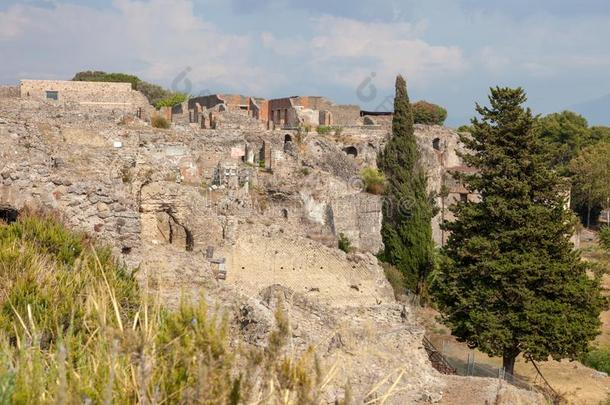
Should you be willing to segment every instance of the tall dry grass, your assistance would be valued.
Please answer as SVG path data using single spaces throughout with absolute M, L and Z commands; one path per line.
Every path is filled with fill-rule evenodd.
M 324 404 L 324 393 L 334 375 L 334 367 L 327 373 L 323 372 L 312 350 L 297 358 L 287 351 L 290 328 L 286 314 L 280 309 L 276 312 L 277 329 L 270 335 L 267 347 L 263 349 L 230 346 L 228 318 L 209 311 L 203 299 L 194 304 L 185 299 L 176 311 L 168 311 L 140 290 L 133 276 L 113 259 L 108 249 L 97 247 L 84 235 L 68 231 L 54 218 L 26 215 L 10 225 L 0 224 L 0 404 L 68 404 L 77 403 L 106 404 L 122 403 L 159 404 Z

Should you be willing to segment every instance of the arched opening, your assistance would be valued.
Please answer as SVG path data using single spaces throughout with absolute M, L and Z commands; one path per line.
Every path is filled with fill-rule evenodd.
M 358 156 L 358 152 L 357 148 L 353 146 L 350 146 L 343 149 L 344 154 L 345 153 L 349 156 L 356 157 Z
M 287 209 L 285 207 L 284 210 L 283 208 L 281 212 L 282 214 L 282 218 L 287 219 L 288 219 L 288 214 L 289 214 Z
M 434 149 L 440 151 L 441 149 L 441 142 L 440 138 L 436 138 L 432 141 L 432 145 Z
M 290 134 L 286 134 L 284 138 L 284 152 L 288 152 L 292 150 L 292 137 Z
M 19 215 L 19 211 L 11 207 L 4 206 L 0 206 L 0 222 L 3 222 L 9 224 L 17 221 Z

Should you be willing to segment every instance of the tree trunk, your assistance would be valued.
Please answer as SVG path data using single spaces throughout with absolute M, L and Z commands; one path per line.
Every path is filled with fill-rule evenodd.
M 587 207 L 587 228 L 590 228 L 590 224 L 591 208 L 591 204 L 589 200 Z
M 510 381 L 511 379 L 512 381 L 512 377 L 514 374 L 514 369 L 516 358 L 518 354 L 518 352 L 508 352 L 503 355 L 503 367 L 505 371 L 505 379 Z

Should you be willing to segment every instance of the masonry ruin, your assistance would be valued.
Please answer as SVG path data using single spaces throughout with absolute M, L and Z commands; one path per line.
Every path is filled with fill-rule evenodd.
M 283 293 L 294 321 L 293 340 L 299 350 L 324 341 L 322 336 L 342 335 L 344 345 L 329 344 L 323 358 L 351 365 L 339 372 L 341 378 L 355 381 L 355 396 L 360 398 L 389 372 L 407 364 L 418 382 L 406 384 L 394 403 L 417 403 L 422 397 L 440 399 L 444 380 L 430 365 L 420 344 L 423 332 L 395 299 L 375 256 L 381 249 L 382 197 L 363 190 L 360 174 L 363 168 L 376 167 L 377 156 L 391 135 L 391 115 L 368 115 L 355 106 L 339 106 L 321 97 L 292 97 L 270 100 L 247 96 L 214 95 L 194 98 L 177 107 L 158 113 L 169 114 L 171 129 L 154 129 L 149 122 L 153 109 L 127 85 L 108 83 L 22 81 L 20 88 L 0 88 L 0 221 L 13 222 L 22 208 L 56 211 L 72 226 L 111 246 L 115 254 L 130 268 L 137 268 L 140 281 L 157 294 L 165 305 L 177 305 L 182 292 L 210 295 L 234 309 L 254 327 L 236 327 L 249 343 L 262 344 L 273 323 L 273 298 Z M 430 185 L 441 211 L 433 222 L 434 239 L 439 246 L 445 240 L 439 224 L 448 218 L 451 201 L 475 197 L 448 176 L 452 170 L 464 170 L 458 153 L 461 149 L 457 132 L 445 127 L 415 125 L 415 132 Z M 349 254 L 337 248 L 339 234 L 348 238 L 353 249 Z M 342 130 L 323 134 L 314 131 L 316 126 L 333 126 Z M 374 350 L 392 355 L 376 356 Z

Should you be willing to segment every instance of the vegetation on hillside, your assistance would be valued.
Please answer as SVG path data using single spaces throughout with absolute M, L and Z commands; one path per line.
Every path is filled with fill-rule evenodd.
M 424 101 L 419 101 L 413 104 L 412 103 L 412 108 L 414 119 L 414 124 L 437 125 L 443 125 L 447 116 L 447 111 L 442 107 L 438 105 Z
M 28 404 L 47 403 L 173 403 L 230 404 L 258 403 L 281 404 L 320 404 L 323 388 L 329 381 L 321 372 L 313 352 L 309 351 L 299 358 L 293 358 L 285 348 L 290 332 L 287 316 L 280 308 L 276 314 L 277 330 L 271 333 L 266 349 L 233 348 L 229 344 L 227 318 L 210 312 L 202 298 L 197 305 L 184 301 L 177 311 L 168 311 L 152 301 L 138 289 L 135 278 L 113 259 L 108 249 L 96 247 L 85 235 L 69 232 L 53 218 L 26 215 L 10 225 L 0 224 L 0 344 L 0 399 L 2 403 Z
M 385 190 L 386 180 L 384 174 L 376 168 L 366 167 L 361 170 L 361 178 L 364 184 L 364 187 L 367 192 L 372 194 L 381 195 L 383 194 Z
M 188 95 L 183 93 L 170 91 L 158 85 L 149 83 L 142 80 L 136 76 L 122 73 L 108 73 L 101 71 L 86 71 L 79 72 L 73 77 L 73 81 L 111 82 L 131 83 L 133 89 L 141 92 L 148 99 L 149 103 L 158 109 L 165 106 L 172 107 L 182 103 L 188 99 Z
M 433 266 L 433 248 L 431 220 L 434 215 L 434 208 L 427 190 L 427 177 L 424 169 L 420 164 L 420 157 L 414 133 L 414 118 L 407 92 L 406 81 L 399 75 L 396 80 L 396 90 L 392 131 L 392 136 L 378 158 L 378 165 L 385 175 L 386 181 L 386 197 L 383 204 L 382 238 L 385 246 L 382 258 L 399 269 L 405 276 L 406 287 L 418 293 L 424 290 L 426 280 Z
M 610 201 L 610 143 L 602 142 L 586 147 L 580 151 L 577 156 L 572 159 L 569 165 L 569 170 L 572 177 L 573 190 L 572 195 L 573 205 L 584 207 L 584 211 L 585 223 L 587 227 L 591 227 L 592 213 L 594 207 L 607 206 Z
M 463 157 L 467 165 L 478 169 L 478 173 L 459 175 L 469 189 L 481 194 L 480 202 L 467 201 L 458 203 L 452 208 L 456 221 L 444 225 L 450 236 L 444 249 L 445 261 L 434 274 L 431 289 L 445 322 L 458 339 L 492 356 L 501 356 L 507 373 L 513 374 L 516 356 L 523 353 L 537 360 L 569 358 L 575 360 L 587 352 L 589 342 L 599 334 L 599 314 L 608 304 L 601 295 L 599 277 L 591 278 L 587 275 L 587 267 L 569 240 L 574 231 L 574 215 L 565 208 L 567 185 L 557 172 L 545 146 L 535 119 L 530 110 L 523 107 L 527 97 L 522 89 L 493 88 L 489 99 L 490 107 L 476 106 L 481 119 L 473 119 L 471 134 L 460 139 L 471 153 Z

